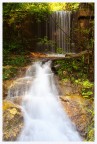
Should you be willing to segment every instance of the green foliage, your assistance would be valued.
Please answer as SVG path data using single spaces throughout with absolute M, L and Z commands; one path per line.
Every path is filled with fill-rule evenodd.
M 88 131 L 87 141 L 94 141 L 94 132 L 95 132 L 93 127 L 91 126 L 89 130 L 88 129 L 89 133 Z M 91 129 L 91 127 L 92 127 L 92 128 Z
M 28 43 L 32 43 L 30 42 L 29 41 L 29 37 L 23 35 L 23 28 L 25 20 L 27 21 L 29 17 L 29 21 L 31 20 L 33 24 L 33 19 L 36 22 L 43 21 L 41 20 L 45 20 L 49 17 L 47 15 L 51 13 L 49 7 L 48 3 L 3 3 L 3 32 L 4 34 L 3 39 L 4 57 L 6 57 L 7 53 L 11 53 L 9 52 L 15 53 L 19 53 L 20 51 L 24 51 L 24 48 L 27 47 L 33 47 Z M 33 38 L 31 36 L 30 40 L 32 41 Z
M 89 97 L 93 96 L 93 86 L 94 86 L 92 82 L 91 82 L 87 79 L 80 79 L 82 78 L 75 80 L 75 83 L 81 85 L 82 88 L 81 93 L 84 98 L 91 98 Z
M 48 50 L 47 51 L 49 50 L 46 48 L 53 47 L 55 46 L 55 42 L 51 40 L 50 41 L 46 35 L 44 38 L 38 38 L 38 40 L 37 44 L 40 46 L 43 46 L 47 49 L 44 49 L 44 51 Z
M 4 29 L 4 49 L 10 49 L 10 51 L 14 50 L 18 51 L 18 49 L 22 49 L 23 47 L 23 43 L 28 45 L 29 43 L 29 42 L 27 43 L 25 38 L 24 38 L 22 34 L 23 28 L 23 24 L 28 17 L 30 18 L 28 19 L 32 21 L 33 24 L 33 21 L 41 22 L 42 20 L 44 21 L 48 19 L 48 15 L 52 13 L 52 11 L 61 10 L 67 10 L 74 11 L 79 9 L 80 3 L 57 3 L 59 2 L 55 3 L 36 3 L 32 2 L 34 3 L 3 3 L 3 11 Z M 94 39 L 90 37 L 87 39 L 85 35 L 85 43 L 84 47 L 88 48 L 87 47 L 87 43 L 89 43 L 90 46 L 88 47 L 93 47 L 94 41 Z M 84 34 L 87 35 L 92 32 L 91 31 L 90 27 L 89 29 L 81 30 L 83 29 L 78 29 L 79 32 L 83 31 Z M 50 43 L 52 42 L 50 41 L 45 43 L 45 44 L 50 45 L 54 45 Z M 90 21 L 91 25 L 94 25 L 93 22 Z M 82 42 L 82 40 L 79 45 L 84 43 Z M 92 2 L 91 5 L 93 8 Z M 60 53 L 62 52 L 58 50 Z M 10 35 L 9 33 L 10 30 Z M 20 40 L 23 39 L 22 41 Z M 93 27 L 92 28 L 93 30 Z M 28 41 L 28 38 L 27 39 Z
M 79 40 L 78 38 L 77 40 L 78 40 L 77 44 L 79 47 L 80 48 L 83 50 L 89 49 L 93 49 L 94 47 L 94 20 L 92 20 L 90 19 L 88 23 L 88 24 L 87 28 L 86 26 L 82 26 L 82 28 L 80 25 L 77 29 L 77 27 L 73 29 L 73 35 L 75 35 L 74 39 L 73 37 L 74 41 L 76 41 L 76 39 L 77 34 L 81 33 L 80 34 L 80 36 L 83 38 Z
M 14 56 L 16 55 L 13 55 L 9 57 L 7 56 L 4 60 L 3 66 L 4 64 L 3 73 L 3 80 L 7 80 L 12 78 L 16 76 L 18 71 L 20 67 L 25 66 L 30 63 L 31 63 L 30 59 L 23 55 L 19 56 L 19 55 Z
M 74 70 L 78 70 L 79 68 L 79 64 L 75 61 L 73 61 L 72 64 L 72 66 Z
M 61 65 L 60 66 L 60 67 L 57 72 L 58 72 L 58 76 L 59 75 L 61 79 L 65 78 L 63 74 L 63 70 L 64 72 L 67 68 L 68 62 L 62 60 L 58 60 L 54 63 L 57 64 Z
M 93 83 L 91 82 L 87 79 L 86 79 L 83 81 L 80 80 L 82 79 L 79 79 L 75 80 L 75 83 L 81 84 L 83 88 L 92 88 L 93 87 Z
M 60 76 L 60 74 L 64 76 L 61 77 L 63 77 L 65 76 L 61 73 L 66 70 L 69 76 L 69 78 L 73 77 L 77 80 L 81 78 L 82 80 L 83 78 L 83 80 L 87 78 L 87 67 L 88 66 L 84 65 L 83 56 L 82 58 L 76 59 L 70 59 L 60 60 L 56 61 L 56 64 L 60 64 L 60 68 L 58 70 Z
M 23 57 L 25 56 L 19 56 L 18 58 L 12 59 L 13 60 L 9 61 L 9 65 L 16 66 L 21 66 L 25 65 L 26 61 L 27 60 Z
M 48 3 L 14 3 L 16 4 L 12 3 L 4 3 L 3 6 L 4 21 L 6 21 L 6 19 L 9 23 L 10 24 L 14 23 L 19 22 L 26 17 L 27 17 L 28 13 L 30 15 L 35 15 L 33 16 L 37 19 L 36 20 L 46 19 L 47 18 L 47 14 L 50 13 L 49 7 Z M 9 15 L 9 18 L 6 17 Z
M 84 88 L 89 88 L 93 87 L 93 83 L 89 82 L 89 80 L 87 80 L 83 82 L 82 85 Z
M 92 95 L 93 95 L 93 91 L 92 91 L 88 89 L 84 89 L 83 87 L 82 92 L 82 96 L 86 98 L 87 98 Z
M 7 49 L 8 50 L 10 51 L 8 52 L 16 50 L 21 47 L 21 45 L 20 41 L 16 42 L 18 41 L 11 41 Z
M 16 76 L 17 72 L 17 68 L 14 68 L 12 67 L 8 69 L 4 68 L 3 71 L 3 80 L 6 80 Z
M 67 3 L 64 9 L 67 10 L 71 11 L 75 11 L 79 9 L 79 7 L 80 3 L 76 2 L 78 3 Z
M 76 60 L 75 59 L 69 60 L 71 59 L 67 60 L 59 60 L 55 63 L 58 64 L 60 64 L 60 68 L 58 70 L 58 74 L 62 80 L 67 79 L 71 81 L 73 83 L 80 86 L 81 88 L 81 95 L 85 98 L 93 99 L 93 82 L 91 82 L 86 78 L 88 77 L 87 68 L 85 64 L 84 65 L 83 56 L 82 59 Z M 64 75 L 64 71 L 68 72 Z
M 56 52 L 59 54 L 62 54 L 63 52 L 62 48 L 56 48 Z
M 81 92 L 82 96 L 86 98 L 91 98 L 89 97 L 93 96 L 93 83 L 86 79 L 87 80 L 81 81 L 80 80 L 80 84 L 82 87 L 82 91 Z
M 53 2 L 52 3 L 48 3 L 49 6 L 51 11 L 58 11 L 63 10 L 63 7 L 67 4 L 65 3 Z
M 5 60 L 4 61 L 4 65 L 18 66 L 21 67 L 19 66 L 24 66 L 30 61 L 24 57 L 26 56 L 15 56 L 17 57 L 12 58 L 14 57 L 8 58 Z
M 87 109 L 88 114 L 91 116 L 91 121 L 89 126 L 88 124 L 88 127 L 86 129 L 87 132 L 86 141 L 94 141 L 95 137 L 95 133 L 94 122 L 94 116 L 95 114 L 94 110 L 94 106 L 92 106 L 91 109 Z
M 55 43 L 51 40 L 48 40 L 48 37 L 46 36 L 43 38 L 38 38 L 39 42 L 36 44 L 41 45 L 49 45 L 54 46 Z

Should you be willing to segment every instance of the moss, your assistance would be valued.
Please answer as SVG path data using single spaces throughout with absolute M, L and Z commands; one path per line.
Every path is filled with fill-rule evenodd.
M 92 84 L 89 80 L 85 80 L 85 82 L 84 80 L 82 84 L 83 88 L 89 88 L 93 87 L 93 82 Z
M 16 140 L 16 139 L 20 132 L 23 126 L 23 116 L 20 108 L 16 107 L 18 106 L 6 100 L 3 102 L 3 140 L 6 141 L 12 141 Z
M 19 68 L 13 67 L 5 68 L 4 66 L 3 71 L 3 80 L 6 80 L 16 76 L 18 69 Z
M 89 126 L 88 125 L 87 132 L 88 130 L 86 140 L 89 141 L 94 141 L 95 137 L 94 136 L 95 131 L 94 128 L 94 123 L 93 120 Z
M 94 128 L 92 128 L 89 132 L 88 137 L 89 141 L 94 141 Z
M 15 106 L 12 102 L 8 101 L 3 101 L 3 111 L 4 111 L 12 107 L 16 107 Z

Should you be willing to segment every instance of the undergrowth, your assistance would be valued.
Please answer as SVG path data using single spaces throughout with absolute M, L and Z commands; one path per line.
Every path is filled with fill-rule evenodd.
M 10 57 L 8 57 L 6 56 L 3 61 L 3 67 L 4 65 L 3 70 L 3 80 L 7 80 L 12 78 L 16 76 L 19 69 L 20 68 L 24 66 L 25 66 L 31 62 L 30 58 L 29 58 L 25 55 L 10 55 Z

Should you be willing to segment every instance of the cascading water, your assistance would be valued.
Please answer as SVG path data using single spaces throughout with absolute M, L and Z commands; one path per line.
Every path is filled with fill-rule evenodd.
M 17 141 L 82 141 L 82 140 L 79 134 L 76 130 L 75 127 L 64 111 L 61 104 L 56 86 L 54 80 L 54 75 L 51 70 L 51 61 L 49 61 L 44 64 L 41 62 L 37 62 L 33 65 L 27 70 L 25 78 L 22 79 L 28 82 L 30 79 L 30 85 L 29 89 L 24 89 L 24 91 L 20 93 L 22 95 L 22 103 L 21 105 L 24 117 L 24 126 L 20 134 L 17 139 Z M 16 96 L 19 95 L 17 92 L 17 95 L 14 91 L 12 95 Z M 11 89 L 9 95 L 12 97 Z M 20 90 L 20 85 L 19 88 Z M 32 83 L 31 81 L 32 79 Z
M 69 11 L 56 11 L 54 12 L 49 16 L 48 15 L 48 20 L 47 20 L 43 23 L 38 23 L 37 33 L 37 37 L 40 38 L 44 38 L 45 36 L 50 40 L 55 43 L 55 45 L 49 44 L 50 45 L 45 44 L 41 46 L 38 45 L 38 50 L 42 51 L 43 49 L 43 53 L 45 49 L 49 49 L 47 50 L 53 53 L 56 53 L 57 52 L 56 48 L 60 48 L 61 49 L 61 53 L 63 52 L 67 53 L 72 52 L 72 49 L 70 49 L 70 39 L 71 23 L 71 12 Z M 42 26 L 44 26 L 44 30 L 43 28 Z
M 51 15 L 50 19 L 49 24 L 50 22 L 49 27 L 49 29 L 50 33 L 49 31 L 50 35 L 49 38 L 55 42 L 56 42 L 56 46 L 57 48 L 61 48 L 63 53 L 65 52 L 67 53 L 71 51 L 70 48 L 70 34 L 71 26 L 70 28 L 71 20 L 71 12 L 69 11 L 56 11 Z

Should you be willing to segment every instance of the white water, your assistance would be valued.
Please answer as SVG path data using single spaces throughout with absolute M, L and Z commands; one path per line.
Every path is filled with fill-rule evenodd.
M 27 73 L 25 78 L 29 76 L 30 77 L 34 77 L 30 88 L 27 92 L 26 90 L 25 93 L 22 103 L 22 107 L 24 116 L 24 126 L 17 140 L 20 141 L 82 141 L 81 137 L 79 135 L 74 126 L 64 111 L 62 106 L 59 100 L 58 92 L 55 85 L 54 81 L 53 74 L 50 67 L 51 62 L 49 61 L 48 60 L 43 66 L 41 62 L 37 62 L 32 66 L 28 69 Z

